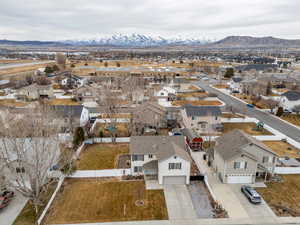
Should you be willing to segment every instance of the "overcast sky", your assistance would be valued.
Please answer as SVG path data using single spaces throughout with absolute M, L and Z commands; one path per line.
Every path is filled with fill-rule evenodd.
M 217 39 L 232 35 L 273 36 L 292 39 L 300 38 L 300 0 L 0 0 L 0 39 L 29 40 L 58 40 L 87 38 L 99 36 L 106 36 L 118 33 L 127 34 L 136 33 L 154 36 L 173 37 L 187 37 Z

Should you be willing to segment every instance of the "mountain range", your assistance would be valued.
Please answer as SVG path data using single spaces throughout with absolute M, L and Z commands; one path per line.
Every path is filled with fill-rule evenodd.
M 136 47 L 142 48 L 149 47 L 153 47 L 186 46 L 196 47 L 223 48 L 242 48 L 265 47 L 300 47 L 300 40 L 292 40 L 269 37 L 236 36 L 230 36 L 223 39 L 215 42 L 208 40 L 200 39 L 172 38 L 154 37 L 146 35 L 138 34 L 124 35 L 118 34 L 120 35 L 113 35 L 109 37 L 100 37 L 89 39 L 77 39 L 58 41 L 20 41 L 4 40 L 0 40 L 0 44 L 5 45 L 14 45 L 37 46 L 94 46 L 127 47 L 127 48 Z

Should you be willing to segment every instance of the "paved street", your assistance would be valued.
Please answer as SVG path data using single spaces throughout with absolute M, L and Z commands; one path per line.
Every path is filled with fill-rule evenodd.
M 164 185 L 164 191 L 166 202 L 168 212 L 169 220 L 174 220 L 191 219 L 195 219 L 197 218 L 188 189 L 187 189 L 186 185 Z
M 201 82 L 197 82 L 196 84 L 203 89 L 211 93 L 213 93 L 217 94 L 220 99 L 228 105 L 233 106 L 240 113 L 246 114 L 246 115 L 250 117 L 254 117 L 284 134 L 297 141 L 300 142 L 300 129 L 297 128 L 292 126 L 269 114 L 270 113 L 263 112 L 254 108 L 254 109 L 248 107 L 242 102 L 213 88 L 209 87 L 208 83 Z

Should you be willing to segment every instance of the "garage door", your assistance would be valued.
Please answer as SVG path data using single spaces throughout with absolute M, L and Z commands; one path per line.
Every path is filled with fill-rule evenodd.
M 227 179 L 227 183 L 238 183 L 243 184 L 252 183 L 252 175 L 228 175 Z
M 164 176 L 163 179 L 163 184 L 186 184 L 186 176 Z

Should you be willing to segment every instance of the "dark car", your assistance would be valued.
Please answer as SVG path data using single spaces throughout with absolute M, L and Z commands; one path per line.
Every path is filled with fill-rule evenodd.
M 257 191 L 253 189 L 253 188 L 249 186 L 243 185 L 241 188 L 241 190 L 251 203 L 258 204 L 260 204 L 262 201 L 261 197 L 257 192 Z
M 252 108 L 254 108 L 254 105 L 252 104 L 247 104 L 247 107 Z

